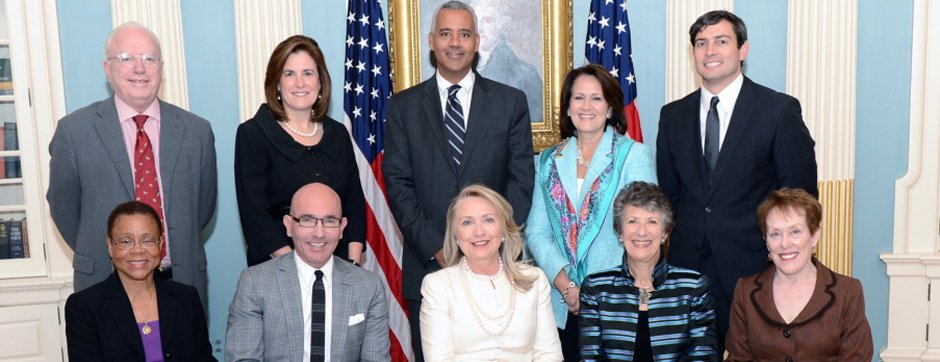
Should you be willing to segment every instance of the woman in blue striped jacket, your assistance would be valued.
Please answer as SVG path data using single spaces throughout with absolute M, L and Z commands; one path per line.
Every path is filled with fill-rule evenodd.
M 673 226 L 673 215 L 668 199 L 658 186 L 637 180 L 621 191 L 614 201 L 614 228 L 625 250 L 622 265 L 587 276 L 582 286 L 580 300 L 580 359 L 584 361 L 717 361 L 715 315 L 707 277 L 695 271 L 671 266 L 665 260 L 667 237 Z

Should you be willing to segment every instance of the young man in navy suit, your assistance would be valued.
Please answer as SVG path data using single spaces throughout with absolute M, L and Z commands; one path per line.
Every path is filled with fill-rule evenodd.
M 814 142 L 802 119 L 800 103 L 797 99 L 755 83 L 742 74 L 742 64 L 750 51 L 745 24 L 738 16 L 726 11 L 711 11 L 698 18 L 689 30 L 696 71 L 701 77 L 702 88 L 662 108 L 657 143 L 657 172 L 660 185 L 670 198 L 676 213 L 676 226 L 671 236 L 669 258 L 671 264 L 700 271 L 709 277 L 716 306 L 720 350 L 723 346 L 728 327 L 730 305 L 737 280 L 741 277 L 759 272 L 767 266 L 767 250 L 757 225 L 756 210 L 759 204 L 772 191 L 782 187 L 801 188 L 818 197 Z

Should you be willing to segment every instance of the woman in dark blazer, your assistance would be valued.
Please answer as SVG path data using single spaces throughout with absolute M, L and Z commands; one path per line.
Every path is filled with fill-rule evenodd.
M 211 352 L 205 316 L 198 293 L 194 287 L 156 277 L 154 272 L 160 265 L 161 246 L 163 242 L 162 225 L 156 212 L 149 206 L 136 200 L 118 205 L 110 214 L 108 224 L 108 248 L 115 271 L 104 281 L 71 295 L 66 302 L 65 313 L 69 361 L 216 361 Z
M 326 115 L 330 100 L 331 83 L 322 52 L 314 39 L 296 34 L 284 40 L 274 50 L 268 63 L 264 84 L 266 103 L 261 105 L 255 116 L 238 127 L 235 144 L 235 184 L 242 229 L 247 246 L 247 263 L 251 266 L 290 252 L 292 244 L 286 233 L 282 220 L 289 210 L 292 196 L 301 186 L 315 182 L 324 183 L 337 192 L 342 202 L 343 215 L 349 220 L 339 246 L 333 251 L 336 255 L 357 265 L 361 263 L 365 237 L 365 202 L 360 182 L 353 146 L 348 132 L 343 126 Z
M 766 242 L 773 265 L 760 273 L 742 278 L 737 283 L 732 304 L 730 327 L 726 342 L 728 361 L 871 361 L 873 354 L 873 345 L 870 327 L 866 319 L 862 287 L 859 280 L 833 272 L 814 257 L 815 249 L 820 237 L 821 206 L 818 201 L 804 190 L 785 188 L 772 193 L 758 209 L 758 223 Z

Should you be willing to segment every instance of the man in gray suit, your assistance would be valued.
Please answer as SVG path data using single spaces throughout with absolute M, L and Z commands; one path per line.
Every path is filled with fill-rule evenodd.
M 410 317 L 412 344 L 417 360 L 423 361 L 419 323 L 421 299 L 420 289 L 424 275 L 439 269 L 444 261 L 442 250 L 447 209 L 451 201 L 463 187 L 479 182 L 502 194 L 512 204 L 515 223 L 522 224 L 526 220 L 531 205 L 534 175 L 534 164 L 530 117 L 525 94 L 520 90 L 483 77 L 471 69 L 481 43 L 472 7 L 458 1 L 450 1 L 441 5 L 434 17 L 433 27 L 428 39 L 436 72 L 425 81 L 393 96 L 388 103 L 383 170 L 391 209 L 404 237 L 404 248 L 402 258 L 402 286 Z
M 164 219 L 167 247 L 158 276 L 197 287 L 204 309 L 207 305 L 206 254 L 199 234 L 209 223 L 216 205 L 217 180 L 214 136 L 207 120 L 156 98 L 162 78 L 163 63 L 159 41 L 151 31 L 140 24 L 131 22 L 117 27 L 108 38 L 105 47 L 104 71 L 115 95 L 75 111 L 60 120 L 50 145 L 50 181 L 47 197 L 52 217 L 61 235 L 73 251 L 74 289 L 78 291 L 105 280 L 112 271 L 106 244 L 106 222 L 110 211 L 118 204 L 135 199 L 143 201 L 138 195 L 149 193 L 148 201 Z M 147 154 L 145 166 L 138 154 Z M 146 175 L 151 182 L 137 182 Z
M 384 286 L 379 276 L 333 256 L 348 220 L 342 216 L 341 200 L 333 190 L 324 184 L 314 183 L 300 188 L 292 198 L 290 213 L 283 218 L 287 233 L 294 243 L 294 252 L 249 268 L 242 272 L 235 295 L 229 309 L 225 354 L 225 361 L 340 361 L 389 361 L 388 306 Z

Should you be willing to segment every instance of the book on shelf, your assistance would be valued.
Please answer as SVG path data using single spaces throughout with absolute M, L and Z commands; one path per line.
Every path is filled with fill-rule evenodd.
M 11 259 L 10 250 L 11 252 L 10 244 L 10 240 L 8 231 L 5 220 L 4 222 L 0 222 L 0 259 Z
M 7 233 L 9 237 L 10 249 L 9 248 L 10 258 L 15 259 L 25 258 L 23 231 L 21 221 L 17 220 L 8 220 L 4 222 L 6 226 Z
M 3 150 L 19 150 L 18 141 L 18 134 L 16 122 L 5 122 L 3 128 Z M 4 178 L 20 178 L 21 176 L 20 156 L 7 156 L 4 161 L 5 167 Z
M 0 58 L 0 95 L 10 95 L 14 94 L 14 89 L 12 77 L 12 70 L 10 60 L 8 57 Z
M 27 218 L 24 217 L 21 222 L 21 226 L 23 231 L 22 235 L 23 239 L 24 258 L 30 258 L 30 251 L 29 246 L 27 222 Z

